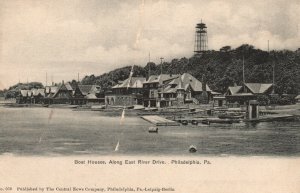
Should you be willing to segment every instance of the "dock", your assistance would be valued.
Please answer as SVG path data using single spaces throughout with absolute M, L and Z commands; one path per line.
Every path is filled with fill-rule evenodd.
M 156 115 L 149 115 L 145 116 L 141 116 L 141 118 L 151 123 L 156 125 L 157 126 L 179 126 L 180 124 L 180 123 L 170 120 L 167 119 Z
M 246 119 L 243 121 L 248 122 L 265 122 L 280 121 L 289 120 L 295 118 L 295 116 L 294 115 L 282 114 L 274 114 L 270 115 L 262 116 L 261 117 L 254 119 Z

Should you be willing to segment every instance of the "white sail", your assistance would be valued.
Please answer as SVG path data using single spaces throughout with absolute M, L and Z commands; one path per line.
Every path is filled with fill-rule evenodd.
M 119 140 L 115 148 L 115 151 L 118 151 L 119 149 Z
M 129 88 L 132 76 L 133 76 L 133 70 L 134 64 L 131 69 L 130 74 L 128 79 L 127 90 Z
M 120 125 L 122 125 L 122 124 L 125 119 L 125 107 L 124 107 L 122 112 L 120 121 Z

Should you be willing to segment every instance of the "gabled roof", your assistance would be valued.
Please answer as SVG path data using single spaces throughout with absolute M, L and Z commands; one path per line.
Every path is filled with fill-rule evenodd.
M 227 88 L 229 89 L 229 90 L 232 95 L 237 94 L 242 88 L 242 86 L 231 86 Z
M 39 94 L 38 89 L 33 88 L 32 87 L 31 92 L 33 96 L 37 96 Z
M 72 88 L 73 88 L 72 92 L 72 96 L 75 97 L 83 97 L 84 95 L 80 89 L 78 84 L 76 83 L 74 84 L 72 84 Z
M 93 93 L 91 93 L 87 95 L 86 98 L 89 99 L 97 99 L 97 96 Z
M 188 73 L 184 73 L 181 77 L 181 79 L 183 83 L 184 86 L 189 85 L 190 85 L 194 92 L 195 91 L 203 91 L 202 88 L 202 83 L 190 74 Z M 206 91 L 211 91 L 211 90 L 207 84 L 206 87 Z
M 56 93 L 51 97 L 56 97 L 59 92 L 62 91 L 68 91 L 69 93 L 70 89 L 69 91 L 65 84 L 61 84 L 63 85 L 59 85 L 61 86 L 57 89 Z
M 68 90 L 70 91 L 74 90 L 74 89 L 71 84 L 70 82 L 67 82 L 65 85 Z
M 189 73 L 185 73 L 175 79 L 166 84 L 168 85 L 164 88 L 163 93 L 168 93 L 173 92 L 174 94 L 177 90 L 184 89 L 185 91 L 190 88 L 191 89 L 196 92 L 203 91 L 202 88 L 202 83 L 190 74 Z M 211 91 L 211 90 L 206 84 L 206 91 Z
M 77 86 L 78 86 L 78 87 L 82 94 L 86 96 L 87 95 L 91 93 L 98 94 L 96 93 L 100 93 L 101 89 L 102 88 L 98 85 L 92 84 L 94 85 L 88 85 L 76 84 L 78 85 L 73 85 L 73 90 L 75 90 Z
M 112 89 L 119 88 L 128 88 L 126 87 L 133 88 L 143 88 L 143 84 L 146 80 L 146 78 L 142 77 L 132 77 L 129 81 L 129 78 L 125 80 L 120 84 L 118 84 L 112 87 Z
M 37 96 L 40 95 L 45 96 L 45 90 L 43 89 L 39 89 L 33 88 L 32 87 L 31 92 L 33 96 Z
M 45 89 L 38 89 L 38 93 L 42 95 L 43 96 L 45 96 Z
M 57 86 L 46 86 L 45 89 L 45 93 L 49 94 L 50 93 L 54 94 L 55 93 L 57 92 L 58 88 Z
M 250 91 L 255 94 L 260 94 L 265 93 L 268 89 L 272 87 L 273 84 L 257 83 L 245 83 L 245 85 L 248 89 L 249 88 Z
M 28 95 L 28 90 L 20 90 L 20 92 L 23 97 L 27 97 Z
M 163 93 L 176 93 L 177 89 L 176 88 L 172 88 L 168 86 L 169 87 L 166 87 L 163 91 Z
M 182 81 L 181 78 L 176 79 L 178 80 L 178 83 L 177 90 L 181 90 L 185 89 Z
M 90 91 L 92 87 L 92 85 L 78 85 L 78 86 L 81 91 L 83 95 L 87 95 Z
M 97 92 L 97 94 L 101 92 L 101 87 L 98 85 L 92 85 L 92 87 L 90 91 L 90 93 L 96 94 Z
M 175 78 L 180 76 L 176 74 L 173 75 L 169 74 L 162 74 L 160 75 L 151 75 L 145 83 L 157 83 L 161 84 L 165 81 L 169 79 Z

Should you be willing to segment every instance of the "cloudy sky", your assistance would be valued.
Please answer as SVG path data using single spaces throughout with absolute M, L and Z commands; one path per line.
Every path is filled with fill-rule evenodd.
M 208 26 L 209 49 L 217 50 L 221 47 L 227 45 L 236 47 L 244 43 L 251 44 L 260 49 L 267 50 L 267 40 L 270 40 L 270 49 L 289 49 L 294 50 L 300 46 L 300 34 L 299 30 L 300 0 L 244 0 L 197 0 L 193 1 L 149 0 L 130 0 L 126 1 L 106 0 L 0 0 L 0 21 L 1 27 L 0 42 L 1 46 L 0 65 L 0 90 L 18 82 L 37 81 L 45 83 L 45 77 L 47 71 L 49 84 L 52 76 L 55 82 L 76 79 L 78 71 L 81 77 L 87 74 L 99 75 L 121 66 L 134 64 L 145 65 L 148 60 L 148 54 L 151 53 L 151 60 L 159 64 L 159 57 L 164 57 L 167 62 L 173 58 L 190 57 L 193 53 L 195 25 L 202 19 Z

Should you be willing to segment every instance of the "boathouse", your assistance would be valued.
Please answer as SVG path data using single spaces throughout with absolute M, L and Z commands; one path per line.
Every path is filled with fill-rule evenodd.
M 40 88 L 40 89 L 33 88 L 32 90 L 31 88 L 31 103 L 34 104 L 38 104 L 42 103 L 45 96 L 45 89 Z
M 242 85 L 244 86 L 237 86 L 229 87 L 226 93 L 226 99 L 229 103 L 233 104 L 234 103 L 241 105 L 246 105 L 251 100 L 256 100 L 261 96 L 265 96 L 269 98 L 273 91 L 273 84 L 261 83 L 246 83 Z
M 188 103 L 200 104 L 201 103 L 207 103 L 209 99 L 211 96 L 211 90 L 209 86 L 205 85 L 190 74 L 188 73 L 184 73 L 184 74 L 168 79 L 164 81 L 163 82 L 161 89 L 158 90 L 157 107 L 165 107 L 175 105 L 180 105 Z
M 58 88 L 54 95 L 50 97 L 51 102 L 49 103 L 54 104 L 70 104 L 73 102 L 71 101 L 73 97 L 72 98 L 73 92 L 72 94 L 73 90 L 72 88 L 69 84 L 65 84 L 64 81 L 63 81 L 61 85 Z
M 143 83 L 143 103 L 145 107 L 159 107 L 161 102 L 159 99 L 159 94 L 162 90 L 163 84 L 164 86 L 164 81 L 168 80 L 172 80 L 177 78 L 181 75 L 164 74 L 160 74 L 162 75 L 153 75 L 148 78 L 148 80 Z
M 143 102 L 143 84 L 146 80 L 146 78 L 142 77 L 132 77 L 120 82 L 114 86 L 110 90 L 105 93 L 105 104 L 108 105 L 118 105 L 122 106 L 124 105 L 129 106 L 139 104 L 140 106 Z
M 16 98 L 16 103 L 20 104 L 24 104 L 28 102 L 28 90 L 21 89 L 20 91 L 19 89 L 19 91 Z
M 81 105 L 89 103 L 100 103 L 104 102 L 104 95 L 102 91 L 101 93 L 101 87 L 97 85 L 81 85 L 76 82 L 68 82 L 66 83 L 62 82 L 62 84 L 58 87 L 51 86 L 47 86 L 45 89 L 46 96 L 44 100 L 45 105 L 46 104 L 64 104 Z
M 104 103 L 105 99 L 104 98 L 104 93 L 100 86 L 98 85 L 84 85 L 78 84 L 78 86 L 86 101 L 86 103 L 91 104 L 100 103 Z
M 19 90 L 19 91 L 16 97 L 16 103 L 21 104 L 37 104 L 42 103 L 45 96 L 45 90 L 41 88 L 34 88 L 30 89 L 23 89 Z
M 43 103 L 46 104 L 52 104 L 53 100 L 52 102 L 52 98 L 56 92 L 57 92 L 59 87 L 57 86 L 46 86 L 45 89 L 45 96 L 43 100 Z

